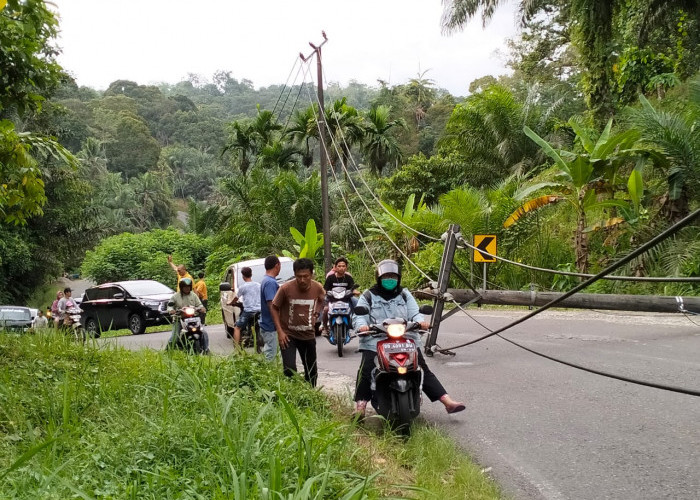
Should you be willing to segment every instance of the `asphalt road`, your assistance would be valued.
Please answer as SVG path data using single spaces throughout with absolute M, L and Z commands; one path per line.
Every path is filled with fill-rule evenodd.
M 428 362 L 453 397 L 467 401 L 467 411 L 448 416 L 439 403 L 423 405 L 423 418 L 442 427 L 502 485 L 507 495 L 519 499 L 696 499 L 700 497 L 700 398 L 627 383 L 580 371 L 528 353 L 494 336 L 448 356 L 437 354 Z M 503 334 L 533 349 L 588 367 L 646 381 L 700 390 L 700 327 L 679 315 L 644 315 L 626 316 L 616 313 L 548 311 Z M 321 385 L 330 382 L 331 372 L 345 375 L 332 377 L 350 386 L 360 360 L 354 340 L 343 358 L 338 358 L 334 346 L 319 338 L 318 347 Z M 445 348 L 481 336 L 486 332 L 469 318 L 457 315 L 444 322 L 437 342 Z M 130 348 L 163 348 L 168 332 L 110 340 Z M 491 329 L 502 326 L 525 312 L 472 311 L 473 316 Z M 209 326 L 212 350 L 223 355 L 231 352 L 231 345 L 220 326 Z

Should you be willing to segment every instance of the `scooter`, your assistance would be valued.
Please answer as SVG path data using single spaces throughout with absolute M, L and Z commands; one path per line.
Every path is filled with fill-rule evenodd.
M 353 295 L 353 291 L 338 287 L 328 291 L 326 295 L 328 302 L 328 339 L 331 344 L 337 346 L 338 357 L 343 357 L 343 351 L 344 345 L 349 343 L 352 337 L 350 333 L 352 329 L 350 300 Z
M 409 322 L 401 318 L 386 319 L 381 325 L 371 325 L 369 330 L 358 334 L 386 338 L 377 342 L 377 356 L 375 360 L 375 367 L 372 373 L 372 389 L 373 393 L 371 403 L 379 415 L 385 418 L 392 429 L 404 435 L 410 435 L 411 423 L 420 413 L 421 397 L 423 374 L 418 362 L 418 346 L 413 340 L 404 336 L 407 331 L 420 331 L 421 334 L 425 333 L 417 322 Z M 355 315 L 365 315 L 370 312 L 365 306 L 359 306 L 355 308 Z M 427 315 L 432 314 L 433 307 L 427 305 L 420 308 L 420 312 Z
M 203 341 L 203 335 L 201 319 L 197 310 L 193 307 L 185 307 L 176 311 L 177 319 L 180 323 L 180 333 L 175 344 L 176 348 L 202 355 L 205 351 Z
M 81 317 L 82 309 L 74 305 L 65 311 L 65 315 L 62 322 L 62 327 L 65 331 L 70 332 L 74 339 L 78 342 L 85 343 L 86 339 L 86 335 L 85 330 L 81 322 Z

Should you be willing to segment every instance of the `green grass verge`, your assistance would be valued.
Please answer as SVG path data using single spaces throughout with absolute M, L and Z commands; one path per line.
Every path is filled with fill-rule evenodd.
M 406 442 L 390 435 L 372 436 L 348 423 L 347 416 L 335 413 L 337 407 L 319 391 L 312 389 L 299 378 L 286 379 L 277 365 L 265 363 L 259 356 L 199 357 L 148 350 L 134 352 L 87 343 L 83 348 L 52 332 L 34 335 L 0 334 L 0 498 L 43 499 L 84 498 L 145 498 L 156 499 L 193 498 L 278 499 L 337 498 L 350 499 L 400 497 L 419 498 L 499 498 L 498 489 L 471 464 L 467 464 L 452 444 L 433 429 L 422 427 Z

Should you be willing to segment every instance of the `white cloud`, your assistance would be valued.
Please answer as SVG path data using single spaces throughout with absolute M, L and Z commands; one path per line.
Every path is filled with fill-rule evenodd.
M 441 0 L 359 0 L 351 1 L 325 0 L 273 0 L 243 1 L 201 0 L 194 2 L 179 0 L 55 0 L 60 17 L 61 36 L 58 43 L 64 50 L 58 61 L 76 77 L 79 84 L 104 89 L 115 79 L 130 79 L 142 84 L 164 81 L 174 83 L 193 72 L 209 77 L 218 69 L 230 71 L 235 78 L 252 80 L 256 87 L 284 83 L 300 51 L 307 55 L 311 50 L 307 42 L 320 43 L 323 29 L 330 37 L 322 52 L 326 79 L 346 83 L 352 79 L 372 85 L 380 78 L 394 84 L 403 82 L 426 70 L 426 76 L 456 95 L 465 95 L 470 81 L 486 74 L 501 74 L 507 71 L 495 51 L 505 49 L 505 39 L 516 33 L 514 7 L 510 4 L 500 10 L 485 30 L 478 19 L 462 32 L 447 38 L 440 33 Z

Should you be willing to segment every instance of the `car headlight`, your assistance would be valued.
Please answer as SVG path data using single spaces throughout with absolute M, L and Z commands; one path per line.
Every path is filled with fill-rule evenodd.
M 146 301 L 141 301 L 141 304 L 145 306 L 152 307 L 157 307 L 161 304 L 160 303 L 159 301 L 155 301 L 145 300 Z

